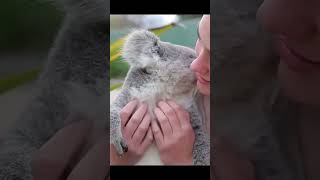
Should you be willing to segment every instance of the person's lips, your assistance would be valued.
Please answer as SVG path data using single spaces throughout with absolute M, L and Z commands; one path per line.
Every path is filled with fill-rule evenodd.
M 197 78 L 200 83 L 205 84 L 210 84 L 210 81 L 208 81 L 203 78 L 199 75 L 198 74 Z
M 285 39 L 281 38 L 280 38 L 276 40 L 276 49 L 280 57 L 280 61 L 281 60 L 286 63 L 289 68 L 294 71 L 299 72 L 305 72 L 310 71 L 315 69 L 319 70 L 320 68 L 320 61 L 318 62 L 314 60 L 312 60 L 302 55 L 293 49 L 289 47 L 287 42 Z

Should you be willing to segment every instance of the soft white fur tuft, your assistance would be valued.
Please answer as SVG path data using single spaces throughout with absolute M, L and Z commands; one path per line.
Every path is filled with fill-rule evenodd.
M 161 100 L 172 100 L 174 101 L 186 109 L 188 109 L 192 104 L 196 90 L 196 88 L 191 89 L 190 91 L 184 94 L 180 94 L 178 95 L 174 90 L 177 88 L 173 88 L 169 89 L 167 83 L 155 82 L 153 83 L 145 84 L 145 85 L 138 88 L 131 88 L 130 90 L 130 94 L 132 97 L 137 99 L 148 104 L 149 110 L 149 112 L 153 118 L 155 117 L 153 112 L 152 110 L 156 107 L 156 103 L 160 101 Z

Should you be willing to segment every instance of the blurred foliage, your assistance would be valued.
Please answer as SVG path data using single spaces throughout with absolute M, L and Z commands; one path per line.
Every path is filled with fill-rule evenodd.
M 116 83 L 111 85 L 110 86 L 110 91 L 112 91 L 116 89 L 121 87 L 123 83 Z
M 56 7 L 47 0 L 2 0 L 0 6 L 0 57 L 1 55 L 0 61 L 8 56 L 19 57 L 23 54 L 40 54 L 48 52 L 54 40 L 60 26 L 62 19 L 63 13 L 56 9 Z M 35 67 L 29 70 L 22 72 L 17 72 L 13 66 L 12 69 L 12 74 L 0 77 L 0 94 L 1 94 L 14 88 L 29 82 L 37 78 L 41 70 L 41 67 Z M 19 61 L 18 59 L 15 66 L 19 66 Z M 26 59 L 21 58 L 21 62 Z
M 129 66 L 128 63 L 122 60 L 118 60 L 116 61 L 112 61 L 114 62 L 110 63 L 110 75 L 111 79 L 114 78 L 121 78 L 125 77 L 128 70 L 129 70 Z
M 40 69 L 42 68 L 37 68 L 20 74 L 12 74 L 12 75 L 0 78 L 0 94 L 1 94 L 12 89 L 25 83 L 33 80 L 37 78 L 41 70 Z
M 47 51 L 50 47 L 58 30 L 60 24 L 62 19 L 62 13 L 58 11 L 55 7 L 46 0 L 2 0 L 0 7 L 0 53 L 40 51 Z

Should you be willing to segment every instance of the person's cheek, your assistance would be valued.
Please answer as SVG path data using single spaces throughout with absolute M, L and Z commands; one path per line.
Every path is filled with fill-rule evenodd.
M 287 19 L 288 14 L 287 9 L 283 9 L 282 0 L 278 1 L 279 2 L 272 0 L 265 0 L 262 4 L 258 9 L 256 16 L 257 20 L 264 29 L 269 32 L 276 34 L 280 34 L 284 31 L 284 27 L 287 26 L 284 21 L 284 19 Z
M 207 80 L 210 80 L 210 52 L 207 52 L 206 63 L 206 67 L 208 72 L 207 75 Z
M 259 8 L 257 12 L 257 20 L 265 30 L 274 34 L 285 36 L 289 38 L 289 39 L 298 40 L 304 39 L 306 35 L 309 35 L 313 28 L 310 22 L 312 19 L 309 15 L 308 8 L 306 4 L 302 1 L 294 0 L 291 1 L 287 0 L 265 0 Z

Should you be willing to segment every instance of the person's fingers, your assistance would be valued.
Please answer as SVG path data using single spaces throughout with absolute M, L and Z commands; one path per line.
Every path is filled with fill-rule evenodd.
M 214 176 L 218 180 L 255 180 L 254 169 L 254 167 L 252 163 L 248 160 L 241 157 L 239 153 L 236 152 L 233 148 L 230 143 L 229 143 L 224 139 L 220 139 L 216 138 L 214 139 L 213 140 L 213 144 L 215 148 L 214 151 L 214 163 L 213 168 L 214 172 Z
M 163 135 L 159 126 L 155 120 L 152 120 L 151 124 L 151 128 L 152 130 L 153 136 L 158 147 L 162 145 L 160 144 L 162 144 L 164 139 Z
M 142 144 L 141 143 L 147 132 L 150 126 L 151 120 L 151 118 L 149 114 L 146 114 L 143 119 L 142 121 L 135 132 L 132 138 L 133 142 L 138 144 Z
M 75 123 L 71 124 L 60 130 L 47 142 L 41 147 L 38 153 L 34 156 L 31 164 L 32 168 L 32 173 L 35 180 L 49 179 L 55 180 L 60 179 L 66 176 L 70 171 L 73 166 L 78 160 L 79 157 L 82 150 L 82 146 L 86 143 L 87 138 L 92 126 L 92 122 L 86 121 L 82 121 Z
M 121 126 L 123 129 L 126 125 L 131 116 L 136 108 L 136 107 L 138 104 L 138 100 L 132 100 L 134 101 L 130 101 L 126 106 L 124 106 L 120 113 L 121 125 Z
M 191 128 L 191 124 L 190 120 L 189 113 L 180 106 L 174 102 L 172 101 L 168 101 L 168 103 L 175 111 L 178 117 L 180 125 L 182 129 L 186 129 Z
M 106 138 L 101 138 L 101 140 L 93 146 L 90 150 L 81 160 L 73 170 L 68 177 L 67 180 L 90 180 L 88 179 L 97 180 L 103 180 L 106 178 L 108 171 L 107 166 L 107 154 L 108 156 L 107 149 Z
M 132 116 L 127 124 L 124 129 L 125 129 L 125 132 L 129 138 L 131 138 L 143 119 L 146 113 L 148 108 L 147 104 L 143 103 L 142 104 Z
M 169 121 L 165 115 L 159 108 L 155 108 L 154 111 L 155 114 L 157 118 L 161 128 L 164 138 L 164 139 L 169 136 L 171 136 L 173 132 L 170 124 Z
M 144 153 L 145 151 L 153 141 L 153 136 L 152 132 L 151 127 L 149 127 L 146 135 L 141 144 L 141 148 L 143 151 Z
M 168 119 L 173 131 L 174 132 L 176 132 L 179 128 L 180 130 L 180 123 L 175 111 L 175 109 L 173 108 L 167 103 L 163 101 L 160 101 L 158 104 L 159 108 L 162 110 Z

